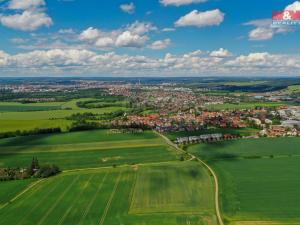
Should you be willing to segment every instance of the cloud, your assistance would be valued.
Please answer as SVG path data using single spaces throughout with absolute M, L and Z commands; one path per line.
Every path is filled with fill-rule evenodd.
M 1 24 L 7 27 L 19 30 L 26 31 L 33 31 L 37 29 L 42 26 L 46 26 L 48 27 L 52 25 L 53 24 L 52 19 L 43 12 L 29 11 L 25 11 L 23 12 L 24 13 L 5 16 L 0 16 L 0 20 Z
M 98 38 L 95 44 L 97 47 L 102 48 L 108 48 L 113 46 L 114 44 L 114 40 L 112 38 L 106 37 L 102 37 L 104 38 Z
M 135 11 L 135 6 L 133 2 L 126 4 L 124 4 L 120 5 L 120 9 L 124 12 L 129 14 L 133 14 Z
M 158 30 L 157 28 L 150 23 L 136 21 L 133 23 L 119 29 L 108 31 L 103 31 L 99 29 L 91 27 L 81 32 L 79 36 L 79 40 L 84 41 L 90 44 L 95 47 L 105 50 L 106 49 L 123 47 L 140 48 L 145 47 L 149 38 L 147 34 L 152 31 Z
M 300 57 L 295 55 L 272 54 L 267 52 L 254 52 L 244 55 L 236 55 L 226 53 L 226 49 L 222 49 L 207 52 L 199 50 L 179 55 L 175 55 L 168 53 L 161 57 L 155 58 L 139 55 L 118 54 L 111 52 L 100 54 L 94 51 L 82 49 L 57 49 L 33 51 L 11 55 L 0 50 L 0 73 L 10 75 L 32 75 L 36 76 L 47 75 L 78 75 L 82 76 L 89 75 L 110 75 L 147 76 L 159 75 L 180 76 L 184 75 L 189 76 L 196 76 L 219 75 L 225 76 L 240 75 L 268 75 L 272 76 L 281 75 L 299 75 L 300 63 Z
M 228 57 L 232 55 L 231 52 L 230 53 L 227 49 L 221 48 L 218 50 L 212 51 L 210 54 L 211 57 L 222 58 Z
M 246 23 L 244 23 L 244 25 L 249 26 L 254 26 L 255 28 L 250 31 L 248 35 L 249 40 L 254 41 L 262 41 L 269 40 L 273 38 L 275 34 L 283 33 L 287 33 L 293 31 L 293 28 L 287 26 L 285 27 L 276 27 L 272 26 L 272 20 L 270 19 L 259 19 L 257 20 L 253 20 Z
M 198 12 L 198 10 L 194 10 L 187 14 L 188 15 L 183 16 L 178 20 L 175 22 L 175 26 L 177 27 L 192 26 L 200 27 L 198 28 L 209 26 L 217 26 L 221 24 L 223 22 L 224 18 L 224 13 L 223 13 L 218 9 L 214 9 L 216 10 L 212 10 L 203 12 Z
M 100 35 L 101 32 L 97 29 L 92 27 L 89 27 L 89 28 L 85 30 L 79 35 L 79 39 L 81 40 L 85 40 L 88 41 L 97 39 Z
M 8 4 L 7 9 L 15 12 L 12 14 L 0 14 L 0 23 L 4 26 L 14 29 L 24 31 L 33 31 L 43 26 L 50 27 L 53 23 L 52 19 L 45 13 L 45 0 L 28 0 L 24 1 L 16 0 L 11 0 Z
M 154 42 L 150 45 L 147 47 L 154 50 L 159 50 L 167 48 L 171 43 L 171 40 L 169 39 L 165 39 L 163 40 L 159 40 Z
M 206 0 L 159 0 L 161 1 L 159 2 L 165 6 L 173 5 L 176 6 L 186 5 L 194 3 L 202 3 L 208 1 Z
M 298 11 L 300 11 L 300 2 L 299 1 L 295 1 L 295 2 L 287 6 L 286 6 L 285 10 Z
M 146 41 L 148 40 L 148 37 L 144 36 L 140 36 L 129 31 L 126 31 L 124 32 L 118 36 L 115 43 L 117 47 L 134 47 L 138 48 L 144 46 Z
M 171 32 L 177 30 L 174 28 L 163 28 L 162 31 L 165 32 Z
M 24 10 L 28 9 L 37 8 L 45 5 L 45 1 L 43 0 L 11 0 L 9 3 L 8 7 L 9 9 L 18 10 Z

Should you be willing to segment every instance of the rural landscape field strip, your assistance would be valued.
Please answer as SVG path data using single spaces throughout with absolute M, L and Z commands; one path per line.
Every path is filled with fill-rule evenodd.
M 113 188 L 112 192 L 108 201 L 105 208 L 100 220 L 98 224 L 99 225 L 103 225 L 104 222 L 107 215 L 109 209 L 111 205 L 111 203 L 115 194 L 121 178 L 122 174 L 122 170 L 120 170 L 118 177 Z
M 44 146 L 36 145 L 32 145 L 24 147 L 25 146 L 10 146 L 4 147 L 4 149 L 0 150 L 0 154 L 12 154 L 19 153 L 26 154 L 52 152 L 70 152 L 83 151 L 100 150 L 104 149 L 105 150 L 117 148 L 127 148 L 129 149 L 133 147 L 147 147 L 164 146 L 161 144 L 159 139 L 153 139 L 151 140 L 145 139 L 143 140 L 134 140 L 122 141 L 114 142 L 116 141 L 102 142 L 96 142 L 76 144 L 51 145 L 42 145 Z
M 37 224 L 38 225 L 39 225 L 43 224 L 45 220 L 46 220 L 49 215 L 61 201 L 68 192 L 77 181 L 78 180 L 80 176 L 79 175 L 71 182 L 70 183 L 65 189 L 63 192 L 50 208 L 48 209 L 45 215 L 41 218 Z
M 231 224 L 237 225 L 241 224 L 300 224 L 300 204 L 299 191 L 300 179 L 298 175 L 300 173 L 299 166 L 300 161 L 299 154 L 299 149 L 294 147 L 299 145 L 300 138 L 287 138 L 242 140 L 216 144 L 200 144 L 189 147 L 188 151 L 205 158 L 217 174 L 220 183 L 221 191 L 220 189 L 222 215 Z
M 84 211 L 84 212 L 78 224 L 78 225 L 82 225 L 86 217 L 95 201 L 97 196 L 99 193 L 109 173 L 107 171 L 106 173 L 103 178 L 103 179 L 100 184 L 95 194 L 90 201 L 88 205 Z
M 36 153 L 40 162 L 56 162 L 64 168 L 63 173 L 51 178 L 43 180 L 19 196 L 16 200 L 0 210 L 1 220 L 0 225 L 14 224 L 23 225 L 37 224 L 41 225 L 90 224 L 106 225 L 115 223 L 141 225 L 156 225 L 160 223 L 167 225 L 192 224 L 190 225 L 208 224 L 217 225 L 214 209 L 213 181 L 206 169 L 195 161 L 180 162 L 178 156 L 183 153 L 168 144 L 159 136 L 147 132 L 139 135 L 118 134 L 114 137 L 121 137 L 121 143 L 124 144 L 128 138 L 133 144 L 136 139 L 138 143 L 143 142 L 156 144 L 152 147 L 122 148 L 94 151 L 85 150 L 81 151 L 53 152 Z M 43 140 L 30 138 L 24 141 L 24 149 L 11 155 L 3 154 L 2 162 L 13 163 L 13 158 L 18 159 L 18 163 L 30 161 L 31 153 L 22 154 L 22 151 L 30 150 L 32 146 L 42 146 L 45 141 L 49 147 L 49 139 L 45 136 Z M 112 143 L 111 136 L 107 131 L 88 132 L 89 142 L 83 143 L 77 137 L 76 141 L 82 146 L 95 143 L 95 138 L 108 143 Z M 52 138 L 50 142 L 56 146 L 70 145 L 68 138 L 62 138 L 66 135 L 62 134 Z M 143 200 L 149 199 L 153 202 L 158 202 L 158 207 L 152 208 L 152 204 L 135 206 L 134 200 L 141 197 L 141 204 Z M 141 174 L 145 179 L 148 173 L 152 174 L 148 179 L 145 195 L 137 197 L 139 190 L 143 190 L 144 183 L 137 175 Z M 0 143 L 4 147 L 13 148 L 16 143 L 21 143 L 20 139 L 10 139 L 12 141 Z M 116 159 L 120 164 L 114 167 L 109 163 Z M 153 186 L 159 191 L 159 186 L 163 194 L 159 195 L 154 191 Z M 84 133 L 75 133 L 70 135 L 84 136 L 88 134 Z M 72 165 L 70 170 L 65 170 L 65 165 Z M 162 187 L 158 181 L 167 180 Z M 15 215 L 19 210 L 23 211 Z M 88 162 L 93 159 L 92 163 Z
M 71 202 L 70 206 L 68 208 L 64 213 L 59 220 L 57 225 L 59 225 L 63 224 L 66 218 L 74 207 L 79 198 L 81 198 L 83 193 L 84 192 L 86 187 L 84 188 L 82 188 L 82 189 L 75 198 L 75 195 L 73 198 L 73 202 Z M 90 175 L 88 179 L 88 182 L 90 182 L 94 175 Z
M 194 155 L 189 152 L 188 154 L 193 158 L 194 158 L 207 168 L 212 175 L 214 179 L 215 187 L 215 209 L 218 220 L 219 225 L 224 225 L 223 218 L 222 220 L 221 212 L 219 204 L 220 204 L 219 195 L 219 185 L 218 178 L 213 169 L 206 163 L 198 157 Z M 164 135 L 157 133 L 159 135 L 165 140 L 167 144 L 174 147 L 174 148 L 179 150 L 180 151 L 184 151 L 181 149 L 170 140 Z

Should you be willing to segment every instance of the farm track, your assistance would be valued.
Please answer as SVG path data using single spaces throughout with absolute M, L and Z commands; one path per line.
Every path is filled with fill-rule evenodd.
M 34 205 L 36 206 L 32 207 L 30 211 L 24 216 L 23 216 L 22 220 L 16 225 L 20 225 L 24 222 L 28 215 L 29 215 L 37 209 L 40 205 L 47 197 L 47 195 L 45 195 Z M 61 182 L 57 182 L 50 190 L 48 194 L 50 194 L 57 188 L 60 183 Z
M 219 225 L 224 225 L 224 223 L 221 216 L 219 204 L 219 186 L 218 179 L 215 173 L 211 167 L 199 158 L 192 154 L 186 152 L 180 148 L 165 136 L 162 134 L 155 131 L 156 134 L 163 138 L 166 142 L 168 144 L 173 147 L 179 151 L 183 153 L 187 153 L 191 158 L 190 161 L 191 159 L 195 159 L 199 162 L 206 168 L 207 168 L 209 172 L 210 172 L 214 179 L 215 185 L 215 209 Z

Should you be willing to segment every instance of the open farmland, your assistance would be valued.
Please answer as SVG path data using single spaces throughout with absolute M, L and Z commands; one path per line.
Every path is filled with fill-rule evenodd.
M 71 169 L 97 167 L 127 164 L 176 160 L 178 157 L 178 153 L 164 142 L 161 138 L 149 131 L 139 134 L 112 134 L 107 130 L 95 130 L 95 131 L 67 133 L 51 135 L 41 135 L 4 139 L 0 141 L 0 165 L 3 167 L 22 167 L 26 166 L 33 156 L 38 158 L 42 163 L 53 163 L 58 165 L 63 169 Z
M 20 225 L 31 224 L 110 224 L 142 224 L 153 225 L 162 224 L 166 225 L 183 224 L 199 225 L 203 224 L 210 225 L 218 224 L 214 215 L 213 196 L 213 183 L 207 171 L 195 162 L 182 162 L 181 164 L 175 163 L 163 163 L 159 165 L 90 170 L 64 173 L 55 177 L 44 180 L 4 207 L 0 212 L 1 220 L 0 224 L 16 224 Z M 148 179 L 146 183 L 142 183 L 144 179 Z M 147 191 L 142 195 L 140 194 L 143 190 Z M 162 186 L 160 180 L 165 180 Z M 162 195 L 157 195 L 160 189 Z M 173 213 L 167 213 L 170 209 Z
M 276 102 L 240 102 L 242 103 L 233 104 L 233 103 L 215 104 L 208 105 L 207 108 L 210 110 L 226 110 L 243 109 L 253 109 L 257 107 L 276 107 L 285 105 L 284 103 Z
M 83 98 L 71 100 L 67 102 L 56 102 L 38 103 L 34 103 L 24 104 L 16 102 L 0 102 L 0 133 L 5 132 L 12 132 L 17 130 L 24 131 L 32 130 L 38 128 L 53 128 L 60 127 L 64 131 L 72 124 L 72 120 L 68 120 L 65 118 L 74 114 L 91 113 L 95 114 L 99 114 L 110 113 L 123 110 L 124 111 L 128 110 L 128 105 L 126 101 L 122 101 L 112 102 L 107 103 L 104 98 L 98 99 L 98 104 L 102 103 L 103 107 L 87 108 L 82 108 L 78 107 L 77 102 L 91 101 L 97 99 L 91 98 Z
M 0 102 L 0 112 L 16 112 L 35 111 L 43 111 L 59 109 L 61 108 L 62 102 L 57 102 L 39 103 L 32 103 L 26 104 L 15 102 Z
M 184 131 L 172 132 L 168 132 L 166 135 L 169 139 L 173 141 L 180 137 L 195 136 L 201 135 L 204 134 L 212 134 L 214 133 L 231 134 L 243 136 L 248 136 L 255 135 L 258 131 L 258 129 L 252 128 L 246 127 L 248 128 L 233 129 L 235 128 L 216 128 L 212 127 L 212 128 L 205 129 L 201 129 L 196 131 Z
M 221 208 L 225 219 L 232 224 L 259 224 L 300 224 L 300 190 L 299 192 L 300 180 L 299 176 L 300 150 L 296 146 L 300 146 L 300 138 L 279 138 L 275 139 L 267 139 L 243 140 L 210 144 L 201 144 L 192 146 L 187 150 L 207 160 L 217 174 L 219 179 L 221 192 Z

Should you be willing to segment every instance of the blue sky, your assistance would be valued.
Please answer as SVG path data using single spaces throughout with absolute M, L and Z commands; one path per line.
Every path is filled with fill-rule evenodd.
M 140 75 L 149 76 L 153 75 L 168 76 L 172 75 L 179 76 L 190 75 L 194 76 L 211 75 L 242 75 L 246 73 L 256 75 L 298 75 L 299 70 L 298 65 L 300 49 L 299 41 L 300 33 L 298 27 L 288 27 L 274 28 L 270 27 L 272 11 L 286 9 L 300 10 L 300 2 L 296 1 L 282 0 L 264 1 L 260 0 L 206 0 L 95 0 L 0 0 L 0 76 L 13 75 L 32 75 L 36 76 L 51 75 L 86 75 L 115 76 Z M 282 64 L 282 60 L 290 63 Z M 106 64 L 111 61 L 111 65 Z

